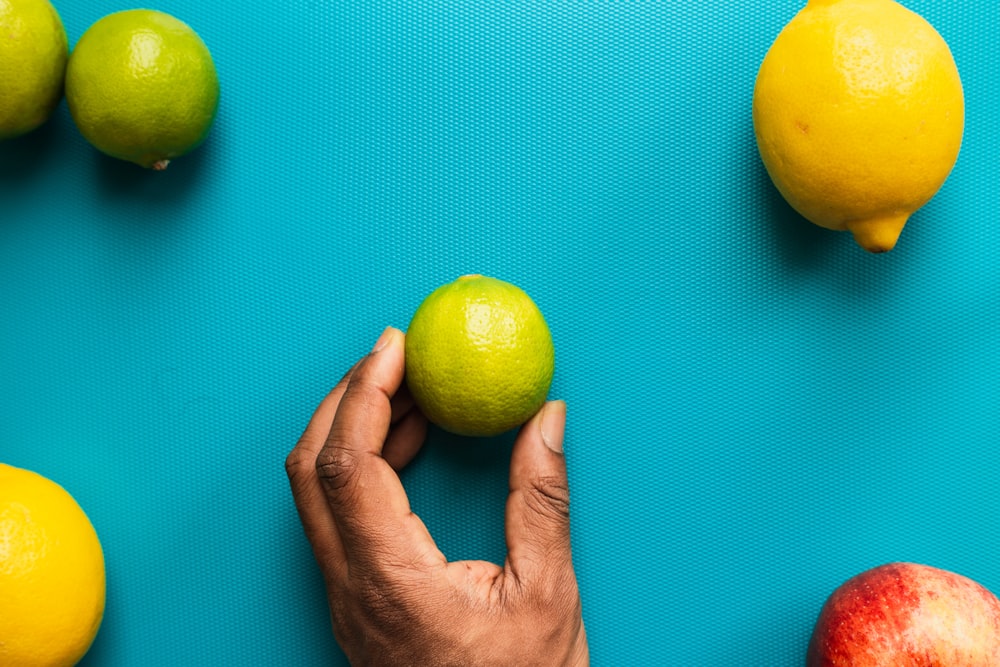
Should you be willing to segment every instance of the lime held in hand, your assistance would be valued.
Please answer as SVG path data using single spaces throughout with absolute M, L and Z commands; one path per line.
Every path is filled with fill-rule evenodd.
M 219 97 L 219 83 L 211 54 L 202 39 L 185 23 L 163 12 L 136 8 L 111 14 L 95 22 L 79 40 L 70 57 L 66 75 L 66 96 L 70 112 L 79 130 L 88 141 L 104 154 L 161 171 L 173 159 L 188 153 L 204 141 L 215 118 Z
M 494 436 L 515 428 L 530 419 L 545 402 L 554 372 L 554 347 L 548 326 L 534 301 L 520 288 L 504 281 L 479 275 L 466 275 L 436 289 L 420 304 L 411 321 L 405 339 L 406 381 L 417 404 L 431 422 L 453 433 L 470 436 Z
M 0 0 L 0 141 L 25 134 L 41 125 L 49 118 L 62 97 L 64 76 L 68 55 L 68 41 L 60 16 L 48 0 Z

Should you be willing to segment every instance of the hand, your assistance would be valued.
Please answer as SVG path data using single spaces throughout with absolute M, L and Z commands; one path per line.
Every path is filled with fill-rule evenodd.
M 325 580 L 335 637 L 353 666 L 528 666 L 576 667 L 590 664 L 570 546 L 567 479 L 562 444 L 565 421 L 565 403 L 549 402 L 521 430 L 513 447 L 505 525 L 508 554 L 503 568 L 485 561 L 448 562 L 410 505 L 397 473 L 421 448 L 428 424 L 403 386 L 404 334 L 388 327 L 371 353 L 358 362 L 322 402 L 285 464 L 299 515 Z

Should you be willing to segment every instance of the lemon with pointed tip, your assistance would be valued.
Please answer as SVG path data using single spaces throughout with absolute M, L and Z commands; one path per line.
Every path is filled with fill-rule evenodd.
M 89 650 L 102 622 L 105 605 L 105 567 L 102 549 L 93 525 L 75 499 L 59 484 L 34 472 L 0 463 L 0 665 L 22 667 L 68 667 L 77 663 Z
M 219 81 L 211 53 L 202 39 L 189 25 L 166 13 L 145 9 L 119 11 L 99 19 L 81 37 L 70 56 L 66 76 L 66 97 L 70 112 L 79 130 L 92 145 L 107 155 L 161 171 L 172 160 L 186 154 L 201 144 L 207 136 L 215 118 L 219 99 Z
M 530 419 L 544 403 L 552 381 L 554 369 L 554 349 L 550 331 L 540 310 L 528 294 L 509 282 L 476 274 L 463 276 L 434 290 L 417 308 L 405 335 L 405 377 L 415 402 L 431 422 L 453 433 L 470 436 L 494 436 L 513 429 Z
M 60 15 L 48 0 L 0 0 L 0 140 L 16 137 L 27 133 L 43 124 L 51 115 L 62 97 L 64 76 L 68 55 L 68 41 Z
M 939 33 L 924 18 L 893 0 L 809 0 L 781 31 L 761 63 L 754 88 L 752 115 L 757 144 L 768 174 L 783 197 L 804 217 L 820 227 L 851 232 L 859 245 L 872 253 L 892 250 L 908 218 L 936 194 L 956 163 L 964 129 L 964 100 L 961 79 L 949 47 Z

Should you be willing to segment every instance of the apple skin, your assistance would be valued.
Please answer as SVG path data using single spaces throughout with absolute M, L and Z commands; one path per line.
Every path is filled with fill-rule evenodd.
M 922 564 L 896 562 L 877 566 L 848 579 L 832 593 L 821 610 L 808 647 L 806 667 L 1000 667 L 1000 600 L 982 585 L 962 575 Z

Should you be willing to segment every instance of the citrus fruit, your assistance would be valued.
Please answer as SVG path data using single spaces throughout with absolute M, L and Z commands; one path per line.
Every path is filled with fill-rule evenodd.
M 907 219 L 937 193 L 957 161 L 964 127 L 964 96 L 958 70 L 946 42 L 924 18 L 892 0 L 810 0 L 780 32 L 760 65 L 754 90 L 752 115 L 757 144 L 766 170 L 780 193 L 802 216 L 820 227 L 850 231 L 859 245 L 872 253 L 892 250 Z
M 16 137 L 37 128 L 49 118 L 62 97 L 64 76 L 68 55 L 68 41 L 60 16 L 48 0 L 0 0 L 0 140 Z
M 84 33 L 71 54 L 66 73 L 66 97 L 70 112 L 81 134 L 95 147 L 108 155 L 154 169 L 165 169 L 169 161 L 190 152 L 204 141 L 215 118 L 219 97 L 219 84 L 213 59 L 205 43 L 188 25 L 166 13 L 143 8 L 110 14 L 98 20 Z
M 105 602 L 105 574 L 103 553 L 93 526 L 86 515 L 69 493 L 56 483 L 36 473 L 0 463 L 0 665 L 23 667 L 54 667 L 75 665 L 89 649 L 102 621 Z
M 544 403 L 552 380 L 554 368 L 554 349 L 550 331 L 537 305 L 522 289 L 508 282 L 480 275 L 467 275 L 439 287 L 426 297 L 416 310 L 407 330 L 405 341 L 405 378 L 416 403 L 431 422 L 453 433 L 471 436 L 496 436 L 522 424 L 532 417 Z

